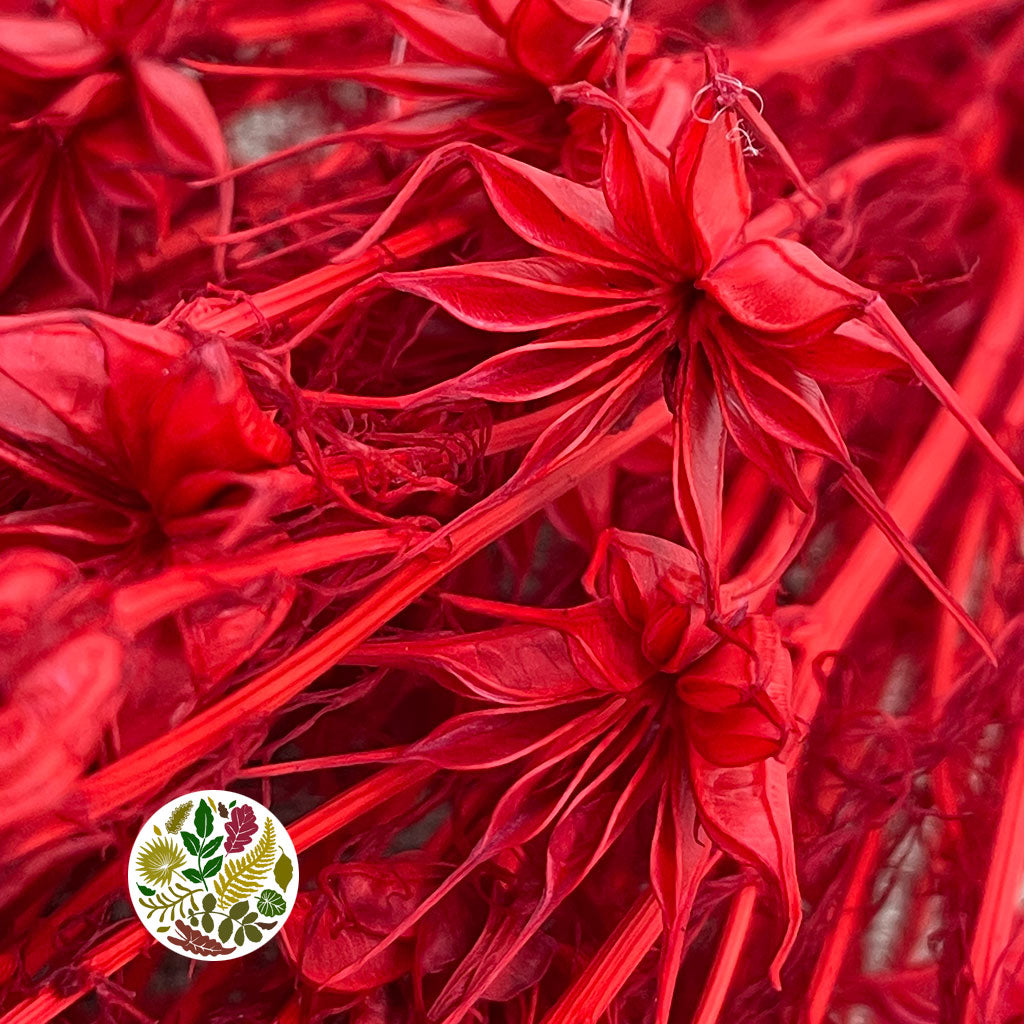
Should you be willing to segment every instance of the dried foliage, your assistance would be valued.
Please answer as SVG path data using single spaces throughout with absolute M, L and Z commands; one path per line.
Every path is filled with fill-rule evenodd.
M 346 1024 L 750 1024 L 843 1021 L 1008 1024 L 1020 1018 L 1024 853 L 1022 477 L 1024 334 L 1024 9 L 1017 0 L 729 2 L 637 0 L 5 0 L 0 18 L 0 738 L 0 1019 L 5 1024 L 115 1020 L 342 1022 Z M 169 944 L 211 959 L 183 987 L 177 961 L 122 913 L 127 857 L 141 820 L 170 805 L 139 857 L 138 905 Z M 298 865 L 247 805 L 179 800 L 197 787 L 251 792 L 290 824 Z M 267 953 L 216 963 L 282 927 Z M 291 917 L 281 895 L 299 880 Z

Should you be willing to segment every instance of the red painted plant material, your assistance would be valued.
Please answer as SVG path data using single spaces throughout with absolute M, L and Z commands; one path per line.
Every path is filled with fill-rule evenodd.
M 704 1024 L 847 1019 L 1008 1024 L 1019 1017 L 1022 873 L 1022 485 L 1024 165 L 1020 164 L 1024 12 L 1014 0 L 771 3 L 640 0 L 274 0 L 66 0 L 55 5 L 8 0 L 0 19 L 0 451 L 0 1022 L 233 1019 L 398 1024 Z M 188 920 L 170 920 L 170 943 L 209 956 L 183 983 L 179 961 L 124 912 L 125 860 L 140 822 L 164 802 L 203 785 L 252 793 L 288 822 L 300 858 L 297 906 L 275 943 L 245 958 Z M 225 853 L 247 851 L 257 822 L 224 801 Z

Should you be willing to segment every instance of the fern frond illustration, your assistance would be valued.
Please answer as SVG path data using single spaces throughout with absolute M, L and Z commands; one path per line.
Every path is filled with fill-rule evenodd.
M 265 821 L 263 834 L 250 851 L 244 856 L 228 860 L 214 882 L 214 889 L 218 898 L 218 907 L 224 909 L 252 895 L 263 887 L 264 882 L 274 863 L 276 840 L 273 823 L 268 816 Z
M 188 800 L 173 809 L 165 824 L 166 832 L 173 834 L 178 834 L 185 822 L 192 808 L 193 804 L 193 800 Z
M 159 912 L 159 921 L 163 922 L 166 915 L 170 912 L 172 916 L 179 916 L 188 912 L 196 911 L 195 897 L 204 890 L 197 888 L 190 888 L 177 881 L 167 890 L 150 897 L 138 899 L 139 904 L 147 910 L 147 919 L 152 918 L 153 914 Z M 187 900 L 192 900 L 186 909 L 185 905 Z
M 175 872 L 186 864 L 186 852 L 176 841 L 163 837 L 151 839 L 149 843 L 140 848 L 136 864 L 138 869 L 148 883 L 158 885 L 165 885 L 170 882 Z

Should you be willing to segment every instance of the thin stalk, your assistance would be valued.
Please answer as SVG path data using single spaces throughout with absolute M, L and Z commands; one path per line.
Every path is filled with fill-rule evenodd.
M 841 649 L 901 559 L 877 526 L 868 529 L 814 608 L 812 617 L 817 627 L 802 659 L 794 682 L 793 709 L 796 720 L 812 721 L 821 697 L 815 674 L 818 655 Z M 975 415 L 983 415 L 1024 327 L 1024 293 L 1018 285 L 1024 270 L 1024 200 L 1015 193 L 1003 192 L 1004 213 L 1008 228 L 1008 245 L 996 291 L 974 343 L 957 377 L 956 386 L 963 408 Z M 894 518 L 911 537 L 946 486 L 969 438 L 954 415 L 941 409 L 893 489 L 887 504 Z M 728 923 L 721 941 L 723 946 L 739 941 L 738 930 L 747 928 L 739 920 L 734 926 Z M 1024 852 L 1024 828 L 1017 828 L 1018 842 Z M 1024 823 L 1024 802 L 1020 809 Z
M 468 213 L 440 217 L 397 234 L 349 259 L 323 267 L 253 296 L 224 310 L 195 312 L 188 320 L 195 328 L 240 337 L 254 333 L 284 318 L 316 308 L 329 301 L 341 292 L 376 272 L 390 267 L 396 262 L 411 259 L 457 238 L 472 227 L 473 219 Z
M 734 897 L 710 975 L 694 1018 L 694 1024 L 716 1024 L 734 975 L 746 938 L 752 918 L 758 887 L 748 884 Z
M 733 65 L 746 73 L 751 81 L 761 81 L 778 72 L 792 73 L 795 69 L 847 58 L 860 51 L 884 45 L 928 31 L 957 23 L 974 16 L 997 12 L 1018 6 L 1021 0 L 934 0 L 883 14 L 858 24 L 848 25 L 834 32 L 812 39 L 799 32 L 789 33 L 779 42 L 750 51 L 741 51 L 731 54 Z
M 288 830 L 297 851 L 301 853 L 390 798 L 425 782 L 434 771 L 429 765 L 403 765 L 383 770 L 347 790 L 290 825 Z M 98 979 L 105 977 L 124 967 L 156 941 L 140 923 L 124 923 L 117 932 L 100 944 L 81 966 L 81 983 L 71 991 L 63 987 L 59 996 L 50 986 L 24 1000 L 0 1018 L 0 1024 L 45 1024 L 94 988 Z M 117 882 L 123 877 L 118 870 Z
M 814 661 L 820 653 L 841 649 L 891 574 L 901 564 L 897 554 L 877 528 L 868 529 L 814 607 L 814 619 L 819 627 L 805 656 L 795 684 L 794 707 L 797 718 L 812 719 L 820 694 L 814 676 Z M 984 414 L 1024 328 L 1024 293 L 1018 285 L 1024 273 L 1024 199 L 1004 194 L 1008 245 L 996 290 L 975 341 L 954 384 L 964 408 L 976 415 Z M 886 504 L 907 535 L 912 536 L 947 484 L 970 438 L 951 413 L 940 410 L 890 493 Z
M 880 849 L 882 829 L 873 826 L 861 841 L 840 910 L 835 918 L 820 956 L 807 993 L 805 1024 L 822 1024 L 829 1007 L 833 991 L 852 939 L 861 932 L 861 917 L 865 906 L 864 893 L 871 879 Z
M 583 972 L 546 1015 L 541 1024 L 595 1024 L 633 973 L 661 935 L 663 925 L 660 907 L 653 893 L 647 893 L 638 900 L 588 964 Z
M 351 560 L 398 552 L 426 536 L 412 531 L 368 530 L 327 536 L 287 544 L 245 556 L 172 567 L 152 578 L 123 587 L 114 594 L 111 601 L 112 612 L 118 624 L 135 632 L 161 617 L 223 589 L 239 586 L 268 575 L 294 577 Z
M 535 477 L 501 503 L 491 503 L 482 513 L 472 508 L 447 528 L 434 547 L 411 559 L 339 619 L 277 665 L 173 729 L 84 780 L 78 791 L 86 820 L 102 821 L 118 808 L 156 794 L 180 769 L 215 750 L 237 726 L 266 717 L 300 692 L 396 614 L 475 553 L 573 487 L 591 471 L 614 460 L 666 426 L 668 410 L 660 401 L 644 410 L 629 428 L 567 458 L 556 472 Z M 76 831 L 71 823 L 54 819 L 36 829 L 12 855 L 24 855 L 54 843 Z

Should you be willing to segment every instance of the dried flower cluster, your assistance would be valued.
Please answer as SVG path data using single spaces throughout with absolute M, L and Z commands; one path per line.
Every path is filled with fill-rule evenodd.
M 1 0 L 0 7 L 0 1023 L 168 1021 L 374 1024 L 1011 1023 L 1024 1009 L 1024 548 L 1024 290 L 1024 4 L 1013 0 L 311 0 Z M 206 787 L 241 791 L 274 808 L 300 852 L 298 902 L 273 945 L 224 962 L 285 904 L 228 878 L 195 914 L 224 916 L 218 940 L 180 920 L 171 942 L 215 957 L 187 972 L 126 909 L 126 859 L 141 822 L 178 795 Z M 192 857 L 246 850 L 261 826 L 250 809 L 219 807 L 227 842 L 216 852 L 190 832 L 192 803 L 178 802 L 141 860 L 147 880 L 164 884 Z M 275 858 L 272 830 L 247 856 Z

